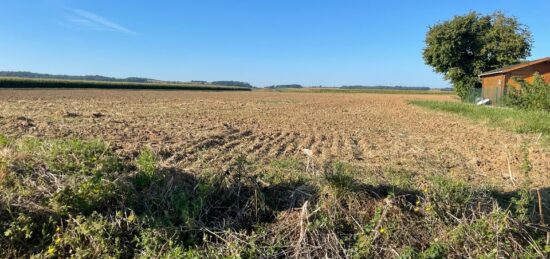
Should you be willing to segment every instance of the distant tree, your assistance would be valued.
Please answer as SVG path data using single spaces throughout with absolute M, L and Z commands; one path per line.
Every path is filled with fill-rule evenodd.
M 299 84 L 288 84 L 286 85 L 275 85 L 267 87 L 268 88 L 276 89 L 285 88 L 303 88 L 303 86 Z
M 210 83 L 214 85 L 231 86 L 244 87 L 249 88 L 253 88 L 251 87 L 253 86 L 246 82 L 236 81 L 214 81 Z
M 441 22 L 430 27 L 425 40 L 426 45 L 423 51 L 423 56 L 425 63 L 433 67 L 436 72 L 443 73 L 445 79 L 451 81 L 457 93 L 464 100 L 472 88 L 480 86 L 479 74 L 486 71 L 517 63 L 529 56 L 533 42 L 531 34 L 526 26 L 519 23 L 515 17 L 508 17 L 499 11 L 491 15 L 484 15 L 474 12 L 461 16 L 456 16 L 452 20 Z

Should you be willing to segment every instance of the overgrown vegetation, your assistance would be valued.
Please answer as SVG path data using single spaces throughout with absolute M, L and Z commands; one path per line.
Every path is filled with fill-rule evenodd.
M 250 91 L 250 88 L 244 87 L 221 85 L 211 84 L 213 85 L 195 84 L 171 83 L 152 83 L 130 82 L 104 81 L 65 80 L 53 79 L 42 79 L 20 78 L 12 78 L 0 77 L 0 88 L 83 88 L 106 89 L 119 89 L 168 90 L 211 90 L 234 91 Z
M 539 134 L 542 140 L 550 144 L 550 113 L 545 111 L 529 110 L 523 110 L 508 108 L 501 108 L 478 106 L 472 104 L 455 102 L 446 102 L 422 100 L 409 101 L 412 104 L 436 110 L 446 111 L 464 116 L 477 121 L 487 122 L 488 125 L 505 129 L 513 132 L 522 133 L 530 133 Z
M 237 158 L 225 171 L 188 172 L 163 167 L 153 149 L 145 148 L 134 160 L 125 160 L 115 155 L 107 144 L 100 141 L 23 139 L 12 139 L 1 137 L 0 145 L 0 257 L 121 257 L 202 258 L 207 257 L 252 258 L 264 257 L 335 258 L 342 257 L 365 258 L 377 257 L 432 258 L 468 256 L 475 257 L 511 257 L 530 258 L 547 256 L 549 251 L 545 243 L 545 228 L 537 217 L 535 200 L 529 198 L 524 202 L 512 202 L 523 199 L 520 193 L 504 194 L 473 186 L 448 178 L 444 173 L 428 177 L 389 169 L 382 172 L 369 172 L 363 168 L 340 162 L 328 162 L 314 170 L 298 160 L 277 160 L 266 166 L 251 163 L 242 156 Z
M 519 83 L 520 86 L 518 90 L 512 87 L 509 87 L 509 93 L 505 97 L 505 101 L 507 105 L 518 108 L 528 110 L 540 110 L 550 112 L 550 84 L 546 83 L 544 79 L 540 74 L 536 73 L 533 78 L 533 82 L 531 83 L 518 78 L 514 79 Z

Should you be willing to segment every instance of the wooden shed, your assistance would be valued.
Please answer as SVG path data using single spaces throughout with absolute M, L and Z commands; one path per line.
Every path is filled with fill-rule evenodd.
M 482 82 L 482 97 L 490 99 L 494 102 L 506 92 L 506 87 L 511 87 L 518 88 L 519 84 L 513 78 L 522 78 L 528 82 L 532 82 L 534 74 L 538 72 L 543 77 L 546 82 L 550 83 L 550 57 L 540 59 L 501 68 L 485 72 L 480 75 Z

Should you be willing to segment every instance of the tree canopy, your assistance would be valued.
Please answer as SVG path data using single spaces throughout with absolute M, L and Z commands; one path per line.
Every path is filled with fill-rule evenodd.
M 236 81 L 214 81 L 210 83 L 214 85 L 232 86 L 243 87 L 248 88 L 252 88 L 253 86 L 246 82 Z
M 516 64 L 530 55 L 532 44 L 532 37 L 527 27 L 523 25 L 514 17 L 509 17 L 500 12 L 496 12 L 490 15 L 484 15 L 474 12 L 461 16 L 456 16 L 451 20 L 438 23 L 430 27 L 425 40 L 426 45 L 423 51 L 423 56 L 425 63 L 433 67 L 436 72 L 444 74 L 444 78 L 452 83 L 457 93 L 464 100 L 472 88 L 480 86 L 479 74 L 486 71 L 509 65 Z
M 274 85 L 266 87 L 267 88 L 277 89 L 282 88 L 303 88 L 303 86 L 299 84 L 287 84 L 285 85 Z

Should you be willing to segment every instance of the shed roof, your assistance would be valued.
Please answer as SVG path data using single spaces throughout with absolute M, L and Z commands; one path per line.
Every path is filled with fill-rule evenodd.
M 488 71 L 481 74 L 480 73 L 480 77 L 492 75 L 496 74 L 500 74 L 510 72 L 519 69 L 538 64 L 550 61 L 550 57 L 545 57 L 547 58 L 543 58 L 531 61 L 523 62 L 519 64 L 507 66 L 500 68 Z

